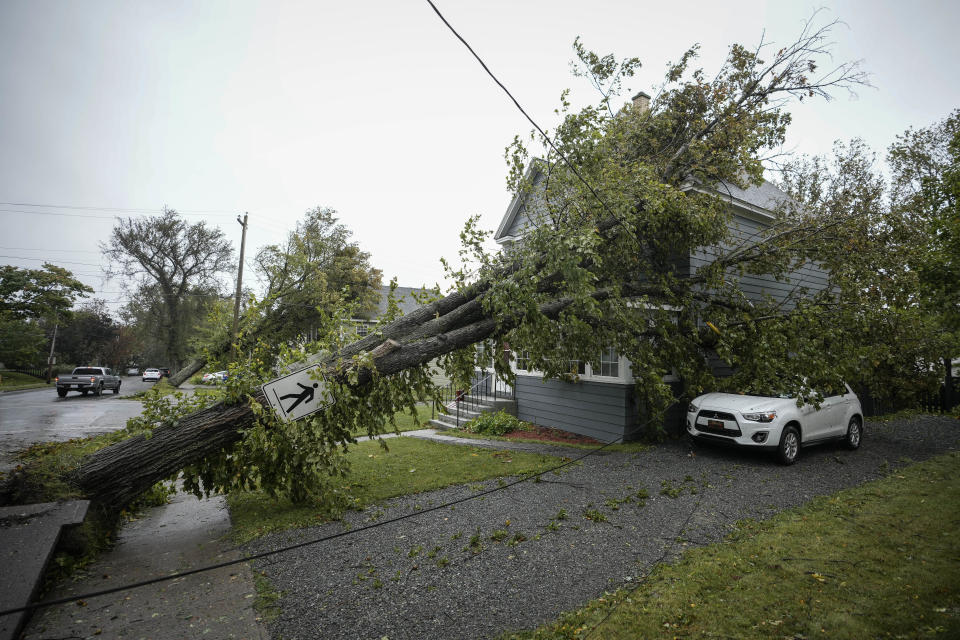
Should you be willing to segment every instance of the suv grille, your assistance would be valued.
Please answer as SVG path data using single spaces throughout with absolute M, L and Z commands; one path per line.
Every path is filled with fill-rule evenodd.
M 705 410 L 700 412 L 699 416 L 710 419 L 715 419 L 736 422 L 736 419 L 734 415 L 729 413 L 709 410 Z
M 719 421 L 725 421 L 728 426 L 733 426 L 733 428 L 725 428 L 722 426 L 711 426 L 708 424 L 701 424 L 699 419 L 695 422 L 697 430 L 703 433 L 707 433 L 731 437 L 738 437 L 742 435 L 739 425 L 734 415 L 729 413 L 709 410 L 703 410 L 698 414 L 698 418 L 704 418 L 708 420 Z

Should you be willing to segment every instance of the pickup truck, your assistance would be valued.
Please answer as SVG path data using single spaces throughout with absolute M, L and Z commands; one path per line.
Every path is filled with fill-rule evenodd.
M 119 376 L 113 375 L 109 368 L 101 367 L 76 367 L 70 375 L 59 376 L 55 379 L 58 397 L 65 397 L 70 390 L 80 391 L 84 396 L 91 392 L 98 396 L 102 394 L 104 389 L 112 389 L 115 395 L 120 393 L 121 381 Z

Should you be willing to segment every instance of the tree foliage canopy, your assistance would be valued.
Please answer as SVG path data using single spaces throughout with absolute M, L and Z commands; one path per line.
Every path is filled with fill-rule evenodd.
M 93 292 L 93 289 L 75 279 L 70 271 L 46 262 L 41 269 L 24 269 L 7 265 L 0 266 L 0 313 L 9 318 L 29 318 L 52 317 L 57 314 L 68 315 L 72 306 L 77 298 Z
M 307 211 L 304 217 L 289 234 L 284 245 L 269 245 L 261 248 L 256 257 L 257 271 L 266 284 L 263 298 L 257 309 L 257 333 L 275 345 L 295 343 L 307 335 L 316 335 L 318 328 L 322 334 L 334 315 L 333 309 L 350 308 L 355 313 L 367 311 L 376 306 L 382 273 L 369 264 L 370 255 L 351 240 L 351 231 L 338 221 L 334 210 L 320 206 Z
M 93 292 L 92 288 L 75 279 L 69 270 L 47 263 L 40 269 L 24 269 L 7 265 L 0 266 L 0 361 L 9 366 L 38 366 L 47 338 L 42 324 L 69 320 L 74 302 L 79 298 Z
M 960 108 L 939 122 L 922 129 L 907 129 L 889 149 L 888 160 L 893 173 L 892 210 L 898 214 L 908 235 L 904 242 L 913 250 L 906 263 L 916 274 L 922 286 L 921 302 L 925 310 L 940 316 L 946 328 L 955 334 L 954 350 L 960 350 Z

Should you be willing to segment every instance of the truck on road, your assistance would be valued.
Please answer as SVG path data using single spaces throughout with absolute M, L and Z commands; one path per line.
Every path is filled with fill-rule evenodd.
M 71 374 L 57 377 L 56 381 L 57 395 L 62 398 L 66 396 L 69 391 L 74 390 L 79 391 L 84 396 L 91 392 L 99 396 L 106 389 L 112 389 L 115 394 L 119 394 L 121 385 L 120 377 L 112 373 L 111 369 L 104 367 L 88 367 L 76 367 Z

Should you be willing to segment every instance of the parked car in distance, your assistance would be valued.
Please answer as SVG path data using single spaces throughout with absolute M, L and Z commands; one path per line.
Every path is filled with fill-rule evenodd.
M 64 398 L 70 390 L 80 391 L 85 396 L 91 392 L 100 397 L 104 389 L 112 389 L 115 394 L 119 394 L 121 383 L 120 377 L 113 374 L 110 368 L 96 366 L 76 367 L 70 375 L 56 376 L 56 388 L 58 396 Z
M 126 375 L 129 376 L 135 376 L 140 375 L 140 371 L 138 367 L 131 367 L 126 370 Z
M 709 393 L 695 398 L 688 407 L 686 417 L 686 430 L 694 440 L 774 451 L 781 463 L 788 465 L 796 461 L 801 447 L 831 441 L 843 441 L 846 447 L 853 450 L 859 448 L 863 435 L 863 413 L 859 399 L 848 385 L 844 385 L 842 392 L 837 395 L 825 396 L 819 408 L 811 404 L 798 405 L 796 397 L 743 395 L 726 393 Z
M 206 384 L 215 384 L 220 383 L 226 381 L 229 377 L 228 371 L 219 371 L 217 372 L 212 372 L 204 374 L 202 378 L 202 382 Z
M 160 372 L 162 377 L 170 377 L 171 375 L 171 370 L 170 368 L 160 367 L 159 370 Z
M 142 377 L 142 382 L 152 381 L 156 382 L 161 380 L 162 375 L 160 369 L 156 368 L 148 368 L 143 371 Z

